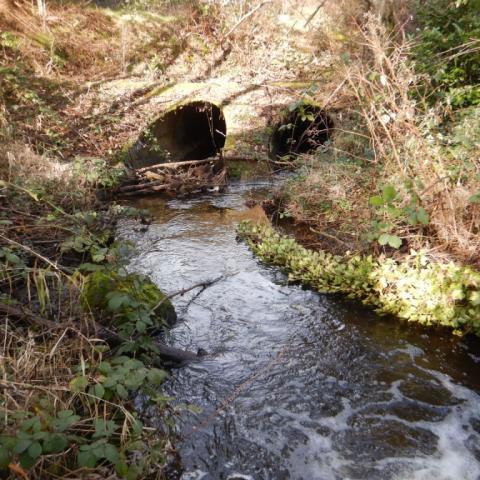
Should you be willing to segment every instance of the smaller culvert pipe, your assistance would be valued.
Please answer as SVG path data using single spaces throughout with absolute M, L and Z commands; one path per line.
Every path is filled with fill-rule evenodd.
M 139 168 L 161 163 L 204 159 L 215 156 L 224 147 L 227 131 L 225 119 L 222 110 L 216 105 L 209 102 L 199 101 L 193 101 L 170 109 L 149 125 L 141 134 L 129 153 L 129 163 L 132 168 Z
M 285 114 L 275 126 L 269 142 L 269 156 L 273 160 L 286 156 L 312 153 L 320 146 L 324 144 L 330 139 L 334 126 L 334 122 L 328 113 L 319 106 L 312 104 L 302 104 Z

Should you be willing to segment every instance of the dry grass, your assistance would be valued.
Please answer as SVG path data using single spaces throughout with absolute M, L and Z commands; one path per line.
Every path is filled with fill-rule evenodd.
M 26 145 L 18 143 L 8 143 L 1 146 L 0 150 L 0 179 L 7 182 L 11 182 L 19 178 L 24 180 L 33 179 L 36 181 L 45 181 L 49 180 L 62 182 L 64 186 L 72 180 L 71 166 L 67 163 L 50 158 L 45 155 L 39 155 L 32 151 L 32 149 Z
M 33 4 L 24 0 L 18 0 L 8 5 L 0 5 L 0 25 L 4 31 L 10 32 L 19 37 L 23 61 L 31 67 L 36 75 L 76 82 L 92 81 L 124 75 L 127 68 L 133 68 L 137 64 L 159 56 L 159 61 L 166 65 L 173 60 L 180 50 L 185 47 L 182 36 L 183 27 L 193 20 L 193 6 L 185 5 L 180 17 L 175 19 L 161 16 L 158 12 L 147 14 L 136 14 L 125 11 L 111 11 L 94 7 L 90 2 L 79 3 L 47 2 L 47 11 L 45 16 L 40 16 Z
M 465 121 L 462 128 L 468 130 L 470 149 L 457 152 L 452 141 L 447 146 L 439 131 L 446 112 L 433 109 L 426 110 L 419 94 L 413 95 L 422 80 L 413 71 L 410 54 L 412 45 L 405 39 L 404 31 L 405 25 L 399 25 L 397 29 L 388 30 L 376 15 L 367 15 L 359 24 L 356 17 L 351 20 L 356 27 L 351 37 L 355 42 L 355 46 L 347 45 L 349 56 L 338 63 L 336 68 L 341 87 L 336 93 L 338 103 L 348 107 L 343 110 L 342 127 L 337 129 L 327 154 L 320 154 L 320 158 L 328 157 L 332 163 L 321 161 L 316 164 L 309 163 L 309 173 L 301 186 L 293 187 L 293 201 L 289 208 L 298 218 L 312 222 L 318 230 L 328 230 L 336 225 L 340 232 L 350 229 L 358 236 L 368 230 L 372 220 L 372 209 L 368 207 L 369 199 L 385 184 L 393 184 L 401 196 L 400 208 L 406 207 L 413 194 L 418 198 L 418 205 L 425 208 L 429 216 L 428 226 L 423 228 L 387 218 L 409 248 L 428 248 L 432 253 L 442 257 L 447 256 L 467 263 L 478 264 L 480 245 L 479 227 L 480 205 L 469 200 L 480 190 L 480 148 L 472 130 L 478 127 L 478 118 Z M 337 39 L 328 29 L 330 41 L 324 41 L 323 46 L 339 55 L 345 52 L 344 38 Z M 341 163 L 347 158 L 362 166 L 353 174 Z M 350 203 L 355 204 L 354 213 L 347 212 L 341 206 Z M 316 207 L 330 201 L 331 207 L 326 211 Z M 302 199 L 303 205 L 296 200 L 297 195 Z
M 425 125 L 429 121 L 437 124 L 441 118 L 438 112 L 431 110 L 427 113 L 418 107 L 422 104 L 412 93 L 419 81 L 412 69 L 409 58 L 411 45 L 405 41 L 398 41 L 398 36 L 389 35 L 375 17 L 370 17 L 366 23 L 363 32 L 363 43 L 371 57 L 370 62 L 361 61 L 345 67 L 344 74 L 361 108 L 361 115 L 368 128 L 377 162 L 381 165 L 380 182 L 394 184 L 400 191 L 404 182 L 409 179 L 416 181 L 415 193 L 430 216 L 429 229 L 429 245 L 453 254 L 469 262 L 477 262 L 480 243 L 478 225 L 479 205 L 468 201 L 480 188 L 480 182 L 476 175 L 480 170 L 480 160 L 478 147 L 471 152 L 467 161 L 463 158 L 454 158 L 435 136 L 435 130 L 431 130 Z M 413 233 L 409 240 L 413 247 L 424 246 L 424 242 Z M 456 169 L 472 171 L 472 175 L 458 177 L 451 172 Z
M 37 333 L 20 329 L 7 318 L 0 328 L 1 354 L 0 361 L 2 400 L 0 408 L 2 419 L 2 435 L 15 435 L 22 412 L 29 412 L 39 418 L 41 422 L 47 424 L 59 411 L 70 410 L 81 414 L 82 418 L 71 428 L 70 432 L 83 437 L 94 432 L 94 420 L 98 418 L 123 418 L 123 427 L 117 434 L 119 444 L 128 439 L 133 418 L 123 405 L 101 400 L 83 392 L 73 392 L 70 385 L 71 380 L 83 372 L 77 370 L 78 366 L 87 365 L 91 367 L 99 363 L 103 357 L 98 350 L 100 346 L 104 346 L 104 342 L 93 337 L 89 338 L 72 326 Z M 78 450 L 78 445 L 73 444 L 69 449 L 57 454 L 43 455 L 28 472 L 28 478 L 35 479 L 52 478 L 53 472 L 57 478 L 99 478 L 111 475 L 107 467 L 99 468 L 93 473 L 81 472 L 75 465 L 74 459 Z M 10 478 L 17 478 L 18 472 L 25 472 L 18 464 L 10 464 Z
M 0 392 L 1 438 L 19 439 L 22 421 L 37 418 L 42 426 L 42 432 L 55 432 L 53 424 L 60 411 L 71 411 L 80 417 L 64 433 L 69 442 L 61 453 L 42 453 L 28 472 L 18 462 L 18 455 L 10 463 L 6 478 L 12 479 L 20 477 L 33 479 L 58 478 L 118 478 L 112 465 L 105 461 L 93 470 L 77 467 L 77 455 L 81 447 L 95 442 L 95 423 L 98 419 L 113 420 L 118 427 L 108 441 L 122 449 L 133 439 L 134 409 L 130 398 L 109 400 L 92 395 L 91 388 L 74 388 L 72 380 L 84 375 L 89 385 L 95 385 L 99 383 L 97 365 L 110 354 L 106 341 L 100 338 L 93 314 L 82 307 L 81 296 L 84 277 L 73 270 L 82 260 L 82 255 L 61 254 L 60 243 L 83 231 L 74 214 L 96 206 L 91 188 L 76 181 L 71 169 L 60 163 L 35 154 L 25 146 L 10 144 L 2 150 L 0 177 L 0 253 L 2 261 L 0 267 Z M 167 435 L 145 429 L 140 436 L 146 451 L 153 445 L 165 456 L 170 449 Z M 152 478 L 162 478 L 162 466 L 149 464 L 146 468 L 156 472 Z M 5 257 L 6 248 L 15 256 L 10 260 Z M 88 234 L 94 236 L 96 231 L 90 230 Z
M 298 222 L 309 225 L 313 234 L 317 235 L 320 247 L 340 253 L 347 251 L 360 251 L 365 249 L 363 236 L 367 233 L 368 224 L 365 220 L 370 218 L 370 212 L 365 197 L 365 192 L 375 187 L 375 179 L 370 175 L 365 175 L 365 168 L 356 164 L 339 161 L 332 161 L 329 155 L 325 155 L 320 158 L 311 156 L 302 160 L 307 162 L 303 168 L 304 174 L 300 174 L 300 182 L 296 178 L 289 187 L 290 197 L 284 208 L 284 213 L 294 218 Z

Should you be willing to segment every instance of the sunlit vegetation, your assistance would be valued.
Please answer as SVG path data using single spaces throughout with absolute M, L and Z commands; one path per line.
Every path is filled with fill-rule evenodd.
M 302 283 L 324 293 L 339 293 L 373 307 L 379 314 L 391 314 L 403 319 L 425 325 L 444 326 L 462 334 L 470 332 L 480 334 L 480 274 L 472 269 L 451 263 L 441 263 L 432 261 L 427 252 L 412 252 L 398 261 L 382 256 L 364 255 L 354 254 L 349 252 L 342 256 L 334 255 L 324 251 L 307 249 L 291 238 L 284 236 L 267 226 L 256 226 L 249 223 L 244 223 L 239 226 L 239 234 L 246 238 L 253 251 L 265 262 L 279 266 L 287 273 L 289 281 Z
M 366 250 L 396 254 L 392 249 L 407 253 L 411 248 L 435 251 L 439 261 L 447 258 L 474 265 L 479 263 L 479 209 L 478 194 L 480 190 L 479 137 L 479 82 L 478 1 L 438 1 L 420 2 L 415 6 L 413 19 L 403 17 L 383 23 L 376 16 L 367 15 L 361 24 L 350 25 L 349 35 L 337 31 L 343 24 L 325 26 L 325 34 L 331 41 L 329 48 L 338 54 L 335 67 L 341 81 L 336 99 L 346 105 L 342 113 L 343 121 L 327 144 L 322 145 L 315 153 L 296 160 L 302 167 L 298 182 L 291 182 L 282 202 L 283 214 L 312 225 L 316 230 L 339 237 L 345 249 Z

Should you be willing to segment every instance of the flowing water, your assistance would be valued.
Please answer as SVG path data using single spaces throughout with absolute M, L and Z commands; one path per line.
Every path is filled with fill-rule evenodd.
M 230 186 L 228 193 L 173 200 L 149 199 L 139 200 L 135 206 L 149 209 L 155 220 L 144 233 L 128 221 L 120 227 L 120 235 L 133 241 L 138 249 L 129 269 L 149 275 L 167 294 L 206 280 L 225 277 L 200 293 L 198 289 L 173 300 L 180 319 L 167 340 L 173 345 L 191 350 L 204 349 L 210 354 L 199 361 L 173 370 L 165 389 L 177 402 L 196 405 L 201 411 L 184 411 L 178 420 L 182 441 L 178 445 L 185 470 L 181 479 L 299 479 L 311 480 L 356 479 L 391 479 L 480 480 L 480 348 L 477 342 L 460 341 L 447 333 L 422 329 L 393 319 L 381 318 L 358 305 L 287 284 L 285 276 L 276 269 L 262 265 L 244 244 L 236 241 L 235 224 L 244 218 L 259 216 L 259 209 L 248 210 L 244 200 L 269 188 L 268 183 Z

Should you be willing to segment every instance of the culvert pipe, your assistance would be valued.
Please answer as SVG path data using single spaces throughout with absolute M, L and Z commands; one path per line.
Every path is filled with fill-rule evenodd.
M 269 142 L 269 155 L 272 161 L 285 156 L 312 153 L 320 146 L 324 144 L 330 139 L 332 131 L 334 127 L 334 122 L 328 113 L 319 106 L 312 104 L 299 105 L 299 106 L 285 114 L 275 126 Z
M 135 144 L 129 152 L 129 162 L 131 167 L 139 168 L 166 162 L 178 162 L 190 160 L 201 160 L 214 156 L 224 147 L 227 131 L 225 119 L 222 110 L 215 104 L 203 101 L 193 101 L 172 108 L 163 114 L 143 131 Z

